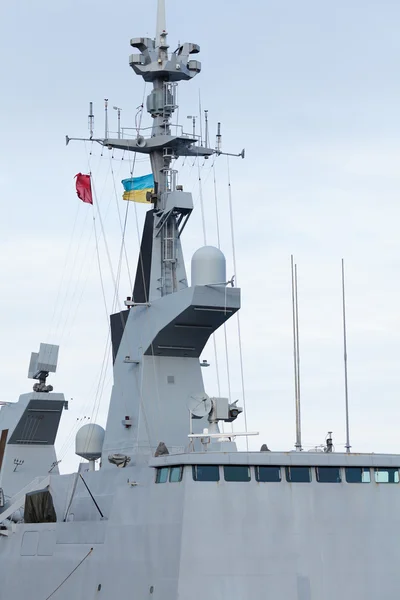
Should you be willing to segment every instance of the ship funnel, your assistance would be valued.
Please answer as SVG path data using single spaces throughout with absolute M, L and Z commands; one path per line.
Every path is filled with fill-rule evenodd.
M 226 285 L 226 260 L 224 255 L 218 248 L 211 246 L 204 246 L 196 251 L 192 257 L 191 266 L 191 280 L 192 286 L 217 285 Z

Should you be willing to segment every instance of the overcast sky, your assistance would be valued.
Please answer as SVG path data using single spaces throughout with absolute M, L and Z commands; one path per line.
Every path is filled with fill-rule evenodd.
M 345 444 L 341 290 L 341 258 L 345 257 L 347 276 L 348 335 L 351 442 L 354 451 L 399 452 L 400 393 L 399 170 L 399 95 L 400 5 L 397 0 L 269 0 L 184 2 L 167 0 L 169 43 L 173 50 L 179 41 L 193 41 L 201 45 L 202 73 L 192 83 L 179 86 L 180 119 L 190 131 L 187 115 L 198 114 L 199 90 L 203 109 L 209 109 L 212 140 L 218 120 L 222 122 L 224 151 L 237 152 L 246 147 L 246 160 L 230 160 L 234 214 L 238 283 L 242 289 L 241 318 L 248 427 L 261 433 L 250 441 L 255 450 L 265 441 L 273 449 L 293 449 L 295 437 L 290 274 L 290 254 L 297 258 L 299 279 L 303 439 L 306 450 L 323 442 L 327 431 L 332 431 L 337 451 Z M 124 212 L 120 180 L 130 175 L 129 157 L 76 143 L 65 146 L 64 136 L 87 136 L 88 101 L 95 102 L 95 132 L 101 136 L 104 127 L 103 98 L 122 108 L 122 126 L 133 127 L 136 108 L 149 91 L 129 67 L 130 37 L 154 36 L 156 1 L 118 0 L 112 3 L 101 0 L 22 0 L 2 4 L 0 11 L 1 142 L 0 149 L 1 231 L 0 362 L 2 366 L 2 400 L 14 401 L 33 384 L 26 377 L 31 351 L 36 351 L 41 341 L 60 344 L 59 370 L 50 382 L 72 402 L 61 423 L 58 445 L 65 470 L 74 465 L 73 444 L 75 429 L 89 417 L 105 424 L 111 383 L 111 369 L 100 377 L 108 330 L 97 261 L 92 207 L 80 203 L 74 191 L 74 174 L 91 170 L 97 195 L 97 232 L 108 313 L 112 308 L 121 239 L 118 211 Z M 179 161 L 182 182 L 192 190 L 197 209 L 182 237 L 188 266 L 194 250 L 203 244 L 197 164 Z M 233 273 L 228 198 L 228 172 L 226 158 L 215 162 L 222 248 L 228 260 L 228 275 Z M 208 243 L 217 245 L 212 161 L 201 166 Z M 229 356 L 232 399 L 242 399 L 236 320 L 228 326 Z M 130 209 L 127 239 L 131 276 L 136 268 L 138 237 L 146 207 L 136 205 Z M 214 350 L 211 344 L 202 355 L 213 364 L 205 372 L 206 392 L 218 395 Z M 223 336 L 217 335 L 221 395 L 229 394 Z M 129 273 L 123 263 L 117 310 L 130 292 Z M 136 174 L 149 173 L 148 162 L 138 161 Z M 110 126 L 116 131 L 116 112 L 111 109 Z

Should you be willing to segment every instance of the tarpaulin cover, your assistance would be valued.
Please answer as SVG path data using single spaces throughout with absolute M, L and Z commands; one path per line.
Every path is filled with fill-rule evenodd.
M 53 500 L 50 491 L 47 489 L 26 493 L 24 515 L 24 523 L 49 523 L 57 521 L 56 513 L 54 507 Z

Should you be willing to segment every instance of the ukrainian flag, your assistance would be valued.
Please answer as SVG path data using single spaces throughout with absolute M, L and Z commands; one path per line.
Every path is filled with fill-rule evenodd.
M 122 182 L 124 189 L 123 199 L 129 201 L 137 202 L 142 203 L 150 203 L 147 199 L 147 192 L 154 192 L 154 178 L 152 174 L 148 175 L 122 180 Z

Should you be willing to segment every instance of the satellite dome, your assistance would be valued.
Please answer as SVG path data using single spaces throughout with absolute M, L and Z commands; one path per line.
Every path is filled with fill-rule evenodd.
M 105 434 L 105 430 L 101 426 L 91 423 L 93 424 L 87 424 L 80 428 L 76 435 L 75 444 L 75 453 L 79 456 L 87 460 L 95 460 L 101 457 L 102 450 Z
M 208 285 L 213 284 L 225 285 L 226 279 L 226 260 L 224 254 L 217 248 L 213 246 L 205 246 L 198 249 L 194 254 L 192 258 L 191 264 L 192 286 Z

